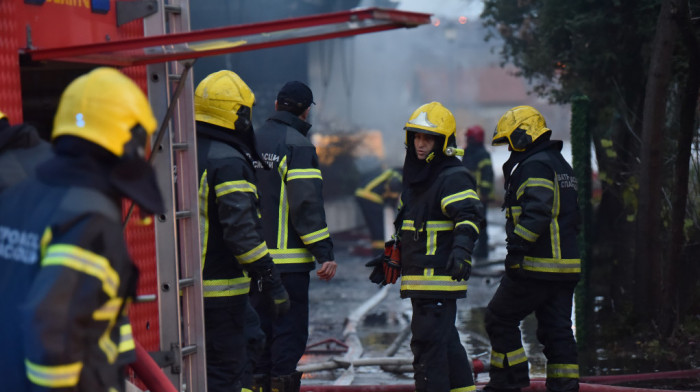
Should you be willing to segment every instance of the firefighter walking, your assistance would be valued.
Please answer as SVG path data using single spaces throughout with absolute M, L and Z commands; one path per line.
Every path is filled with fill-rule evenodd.
M 254 164 L 261 164 L 255 141 L 251 120 L 254 94 L 241 78 L 232 71 L 222 70 L 211 74 L 201 81 L 195 91 L 195 111 L 199 181 L 200 215 L 203 236 L 202 249 L 202 265 L 206 343 L 208 392 L 215 392 L 249 390 L 252 386 L 252 380 L 243 378 L 249 360 L 245 330 L 246 323 L 256 325 L 256 316 L 250 309 L 248 296 L 251 285 L 263 299 L 274 317 L 282 316 L 289 308 L 289 299 L 263 237 Z
M 152 168 L 144 158 L 147 137 L 153 133 L 157 125 L 146 97 L 129 78 L 113 68 L 98 68 L 72 81 L 62 94 L 55 117 L 52 138 L 54 156 L 37 167 L 36 178 L 21 183 L 0 195 L 0 344 L 3 348 L 0 363 L 3 390 L 14 391 L 64 390 L 79 391 L 124 391 L 124 367 L 135 360 L 134 345 L 127 313 L 136 289 L 137 271 L 129 256 L 123 234 L 121 200 L 126 196 L 148 213 L 163 213 L 163 205 Z
M 437 102 L 431 102 L 416 109 L 405 125 L 405 140 L 407 151 L 403 168 L 404 180 L 396 226 L 396 239 L 387 243 L 400 251 L 400 267 L 396 249 L 386 252 L 390 256 L 367 263 L 375 267 L 370 277 L 374 283 L 395 283 L 400 268 L 401 280 L 401 298 L 411 298 L 413 310 L 411 325 L 412 337 L 410 345 L 414 356 L 413 366 L 416 392 L 474 391 L 475 387 L 469 360 L 456 328 L 457 299 L 466 297 L 467 284 L 471 271 L 471 256 L 483 217 L 483 209 L 476 193 L 474 181 L 456 156 L 461 150 L 456 149 L 455 132 L 455 120 L 451 112 Z
M 488 306 L 485 316 L 486 329 L 491 342 L 490 381 L 484 390 L 500 392 L 513 392 L 529 385 L 529 372 L 527 358 L 521 339 L 519 324 L 529 314 L 534 312 L 538 322 L 537 335 L 547 359 L 546 386 L 548 391 L 559 392 L 578 391 L 579 372 L 576 343 L 573 336 L 571 316 L 573 292 L 580 275 L 580 262 L 577 238 L 579 211 L 577 202 L 576 181 L 571 167 L 561 155 L 562 141 L 550 140 L 551 132 L 541 114 L 531 106 L 518 106 L 507 111 L 498 122 L 492 141 L 492 145 L 507 145 L 512 154 L 503 167 L 506 193 L 504 203 L 506 214 L 507 255 L 505 261 L 506 273 Z

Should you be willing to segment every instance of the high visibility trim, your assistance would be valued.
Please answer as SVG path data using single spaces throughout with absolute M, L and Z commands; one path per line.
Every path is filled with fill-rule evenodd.
M 542 258 L 527 256 L 525 256 L 522 265 L 524 270 L 539 272 L 564 273 L 581 273 L 581 259 L 564 259 Z
M 113 341 L 111 337 L 112 330 L 116 322 L 117 316 L 123 302 L 121 298 L 114 298 L 109 300 L 98 309 L 93 312 L 92 317 L 96 320 L 109 322 L 107 326 L 98 340 L 98 345 L 105 355 L 109 364 L 114 363 L 118 355 L 119 351 L 118 344 Z
M 111 298 L 115 297 L 120 283 L 120 279 L 118 274 L 111 266 L 108 259 L 102 256 L 77 246 L 66 244 L 55 244 L 48 247 L 46 256 L 42 261 L 42 266 L 62 266 L 68 268 L 93 276 L 101 281 L 103 291 Z
M 509 366 L 513 366 L 524 362 L 527 362 L 527 356 L 523 347 L 513 351 L 506 354 L 508 361 Z
M 300 238 L 305 245 L 313 244 L 314 243 L 330 237 L 329 232 L 327 226 L 321 229 L 311 233 L 305 235 L 301 235 Z
M 281 179 L 279 199 L 277 241 L 277 248 L 282 249 L 286 249 L 288 240 L 287 235 L 289 211 L 289 205 L 287 196 L 286 181 L 285 179 L 287 175 L 287 158 L 286 155 L 281 159 L 278 169 Z
M 26 374 L 30 381 L 37 385 L 49 388 L 69 388 L 77 386 L 79 380 L 79 376 L 83 366 L 83 362 L 77 362 L 65 365 L 50 366 L 40 365 L 33 363 L 29 360 L 25 358 Z
M 117 317 L 119 311 L 123 302 L 121 298 L 117 297 L 110 299 L 92 313 L 93 320 L 110 320 Z
M 233 192 L 249 192 L 254 194 L 256 198 L 258 197 L 257 192 L 257 187 L 253 184 L 247 181 L 243 180 L 239 180 L 233 181 L 224 182 L 215 186 L 215 193 L 217 198 Z
M 275 264 L 286 264 L 309 263 L 313 263 L 314 259 L 313 255 L 305 248 L 295 248 L 293 249 L 270 249 L 270 253 L 272 256 Z
M 50 227 L 46 227 L 40 241 L 40 254 L 42 259 L 45 258 L 47 249 L 52 240 L 53 237 L 51 227 L 49 226 Z
M 543 187 L 554 191 L 554 184 L 551 180 L 544 178 L 529 178 L 519 187 L 516 193 L 516 199 L 520 199 L 524 192 L 526 187 Z
M 477 165 L 478 169 L 482 169 L 487 166 L 491 166 L 492 164 L 491 160 L 488 158 L 486 158 L 479 161 Z
M 505 358 L 505 354 L 497 352 L 492 350 L 491 353 L 490 365 L 493 367 L 500 368 L 504 368 Z
M 133 336 L 132 327 L 130 323 L 121 325 L 120 330 L 120 342 L 118 348 L 119 353 L 127 352 L 135 349 L 135 342 Z
M 506 208 L 506 218 L 513 218 L 514 224 L 518 224 L 519 217 L 522 213 L 522 207 L 520 206 L 513 206 Z
M 292 169 L 287 172 L 287 180 L 289 181 L 299 179 L 322 179 L 322 175 L 320 169 L 309 168 L 307 169 Z
M 208 203 L 209 187 L 207 179 L 207 170 L 205 170 L 202 175 L 198 191 L 199 200 L 200 230 L 200 239 L 202 248 L 201 261 L 201 268 L 204 269 L 208 244 L 209 216 L 208 211 L 209 207 Z
M 254 262 L 269 254 L 267 246 L 265 242 L 263 242 L 247 252 L 240 255 L 235 256 L 240 264 L 249 264 Z
M 471 198 L 474 199 L 479 200 L 477 193 L 471 189 L 463 191 L 444 197 L 441 201 L 441 209 L 443 214 L 447 215 L 446 208 L 449 204 L 459 201 Z
M 467 225 L 473 228 L 478 235 L 480 231 L 478 227 L 474 222 L 467 220 L 464 221 L 456 222 L 455 227 L 456 228 L 462 225 Z
M 205 298 L 218 297 L 228 297 L 248 294 L 250 290 L 250 278 L 246 276 L 232 279 L 221 279 L 203 280 L 203 290 Z
M 454 388 L 450 389 L 450 392 L 467 392 L 476 391 L 476 387 L 475 385 L 471 385 L 471 386 L 462 387 L 458 388 Z
M 547 378 L 579 378 L 579 368 L 578 364 L 547 364 Z
M 404 275 L 401 280 L 401 290 L 420 291 L 437 291 L 450 292 L 463 291 L 467 290 L 467 285 L 466 281 L 461 281 L 459 282 L 452 280 L 450 276 L 435 275 L 431 276 L 415 275 Z
M 550 226 L 550 235 L 552 251 L 552 256 L 555 260 L 561 258 L 561 242 L 559 226 L 558 219 L 560 207 L 560 200 L 561 196 L 560 193 L 559 182 L 555 180 L 555 185 L 553 198 L 552 211 L 552 220 Z M 556 180 L 557 174 L 555 171 L 554 176 Z
M 514 233 L 518 235 L 524 239 L 530 242 L 535 242 L 539 238 L 539 234 L 537 234 L 531 231 L 519 224 L 517 224 L 514 229 Z
M 383 198 L 378 194 L 371 191 L 367 189 L 361 188 L 362 189 L 357 189 L 355 192 L 355 196 L 361 198 L 371 201 L 378 204 L 383 204 Z

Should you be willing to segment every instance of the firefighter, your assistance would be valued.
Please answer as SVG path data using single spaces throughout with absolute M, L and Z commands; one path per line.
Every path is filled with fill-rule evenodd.
M 506 212 L 507 255 L 505 262 L 506 272 L 487 308 L 484 320 L 491 344 L 490 379 L 485 391 L 517 391 L 529 385 L 527 357 L 521 341 L 520 321 L 534 311 L 538 323 L 537 338 L 544 346 L 544 353 L 547 359 L 546 390 L 557 392 L 578 391 L 579 368 L 577 362 L 577 349 L 572 330 L 571 314 L 574 288 L 579 278 L 580 262 L 577 238 L 579 213 L 577 201 L 577 183 L 571 167 L 561 155 L 562 141 L 550 140 L 551 130 L 546 127 L 545 119 L 534 107 L 518 106 L 507 111 L 498 122 L 492 141 L 492 145 L 507 145 L 511 153 L 503 168 L 506 194 L 503 206 Z
M 25 178 L 34 174 L 36 166 L 48 158 L 51 153 L 51 148 L 49 143 L 39 137 L 37 130 L 33 126 L 26 124 L 19 124 L 11 127 L 8 117 L 2 112 L 0 112 L 0 192 L 19 182 Z
M 309 297 L 310 272 L 315 268 L 315 261 L 321 266 L 316 273 L 320 279 L 328 281 L 334 277 L 337 266 L 334 259 L 333 244 L 327 227 L 322 192 L 322 177 L 315 148 L 308 135 L 311 124 L 307 122 L 313 98 L 311 90 L 304 83 L 293 81 L 285 84 L 278 93 L 275 103 L 275 112 L 255 134 L 261 154 L 272 170 L 258 170 L 263 224 L 265 238 L 291 300 L 291 310 L 286 316 L 273 320 L 269 306 L 257 299 L 257 293 L 252 296 L 267 337 L 267 345 L 256 371 L 260 380 L 270 376 L 271 390 L 278 392 L 299 390 L 301 373 L 296 371 L 296 367 L 305 350 L 308 337 Z
M 289 308 L 289 299 L 263 237 L 259 200 L 254 165 L 261 162 L 257 149 L 251 121 L 254 94 L 242 79 L 233 71 L 223 70 L 209 75 L 201 81 L 195 90 L 195 117 L 196 123 L 200 205 L 200 221 L 203 229 L 202 258 L 207 364 L 207 383 L 209 392 L 234 391 L 250 388 L 252 380 L 243 380 L 248 360 L 245 324 L 256 324 L 255 315 L 247 310 L 251 285 L 269 304 L 273 317 L 283 315 Z
M 455 325 L 457 308 L 456 299 L 466 298 L 467 284 L 471 271 L 471 256 L 483 217 L 483 208 L 475 190 L 474 180 L 456 156 L 463 151 L 456 149 L 455 132 L 455 120 L 451 112 L 438 102 L 431 102 L 416 109 L 405 125 L 405 140 L 407 151 L 403 168 L 403 187 L 397 219 L 395 240 L 387 242 L 387 246 L 396 247 L 401 257 L 395 257 L 397 251 L 386 251 L 393 257 L 374 260 L 367 265 L 375 267 L 370 277 L 373 282 L 383 284 L 396 282 L 400 264 L 401 298 L 411 298 L 413 313 L 411 322 L 414 377 L 416 391 L 446 392 L 451 391 L 474 391 L 475 387 L 468 356 L 461 342 Z
M 484 129 L 479 125 L 475 125 L 468 128 L 465 134 L 467 142 L 462 162 L 469 172 L 475 178 L 477 193 L 483 205 L 485 211 L 484 215 L 483 228 L 480 232 L 479 238 L 475 247 L 473 256 L 476 262 L 480 260 L 487 260 L 489 253 L 487 227 L 487 212 L 488 204 L 494 197 L 494 189 L 493 184 L 494 174 L 492 166 L 490 153 L 484 147 Z
M 154 171 L 145 159 L 146 141 L 158 126 L 147 100 L 137 85 L 122 73 L 112 68 L 101 67 L 75 79 L 62 94 L 55 117 L 52 138 L 54 155 L 36 168 L 36 177 L 14 186 L 0 196 L 0 332 L 2 382 L 3 391 L 124 391 L 124 367 L 135 359 L 134 345 L 127 313 L 136 289 L 137 271 L 129 256 L 123 234 L 121 198 L 130 198 L 146 213 L 164 213 L 162 198 L 158 190 Z
M 383 252 L 386 239 L 384 231 L 384 207 L 388 205 L 395 209 L 397 205 L 399 196 L 401 192 L 402 173 L 400 168 L 390 168 L 378 173 L 374 173 L 367 179 L 363 182 L 362 186 L 355 191 L 355 196 L 370 233 L 371 243 L 371 247 L 373 251 Z

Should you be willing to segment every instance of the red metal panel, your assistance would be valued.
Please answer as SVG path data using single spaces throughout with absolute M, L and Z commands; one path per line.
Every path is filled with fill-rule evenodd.
M 19 5 L 18 1 L 0 1 L 0 110 L 6 114 L 13 125 L 23 121 L 22 104 L 19 62 L 17 49 L 22 44 L 21 33 L 23 30 L 23 25 L 19 22 L 15 16 Z

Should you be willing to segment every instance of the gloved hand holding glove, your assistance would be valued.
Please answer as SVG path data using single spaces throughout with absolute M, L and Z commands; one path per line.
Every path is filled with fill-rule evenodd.
M 269 268 L 262 271 L 262 272 L 257 278 L 257 285 L 258 289 L 266 299 L 276 318 L 283 316 L 289 311 L 291 306 L 288 294 L 282 283 L 279 272 L 274 268 Z
M 449 256 L 446 266 L 446 270 L 453 280 L 459 281 L 463 280 L 465 281 L 469 279 L 471 272 L 472 265 L 471 264 L 471 252 L 460 246 L 455 246 Z
M 400 253 L 399 246 L 393 239 L 385 243 L 385 247 L 384 254 L 366 263 L 366 266 L 373 268 L 369 278 L 373 283 L 385 285 L 390 283 L 393 284 L 397 281 L 401 273 Z
M 381 255 L 370 261 L 365 264 L 366 268 L 367 267 L 373 268 L 370 274 L 369 279 L 372 283 L 379 284 L 385 284 L 385 278 L 383 266 L 384 262 L 384 255 Z

